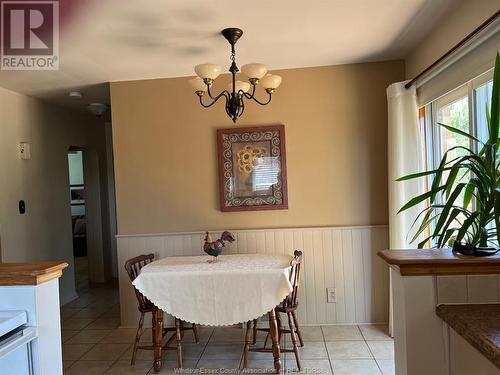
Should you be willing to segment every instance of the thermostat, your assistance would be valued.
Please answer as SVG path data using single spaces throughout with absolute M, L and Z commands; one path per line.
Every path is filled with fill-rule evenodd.
M 30 144 L 26 142 L 21 142 L 20 141 L 18 151 L 19 149 L 19 158 L 23 160 L 27 160 L 31 159 L 31 157 Z

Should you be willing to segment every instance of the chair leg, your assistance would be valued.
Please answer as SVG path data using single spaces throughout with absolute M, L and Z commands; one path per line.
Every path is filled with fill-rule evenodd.
M 246 324 L 245 343 L 243 357 L 243 369 L 249 368 L 248 367 L 248 356 L 251 339 L 252 325 L 251 327 L 252 322 L 248 321 Z
M 156 334 L 155 327 L 156 322 L 155 315 L 155 314 L 156 313 L 152 312 L 152 325 L 151 332 L 152 330 L 151 335 L 153 342 Z
M 296 329 L 294 322 L 294 320 L 291 312 L 287 313 L 288 318 L 288 322 L 290 330 L 291 337 L 293 345 L 293 350 L 295 355 L 297 366 L 300 373 L 301 370 L 301 364 L 300 357 L 297 344 Z
M 256 344 L 257 328 L 257 321 L 259 320 L 255 319 L 253 321 L 253 337 L 252 344 L 254 345 Z
M 198 329 L 195 323 L 194 324 L 193 322 L 192 327 L 194 338 L 196 343 L 199 343 L 199 340 Z
M 282 331 L 282 324 L 280 314 L 279 312 L 276 312 L 276 316 L 278 331 L 278 342 L 281 343 Z
M 304 345 L 302 337 L 300 331 L 299 327 L 298 322 L 295 311 L 292 311 L 291 313 L 292 315 L 294 324 L 296 331 L 300 344 L 301 347 L 305 346 Z
M 142 329 L 144 321 L 144 314 L 145 313 L 141 312 L 141 316 L 139 320 L 139 323 L 133 348 L 131 363 L 132 367 L 135 363 L 138 343 L 139 343 L 142 332 Z
M 175 318 L 176 337 L 177 347 L 177 352 L 178 368 L 183 368 L 182 348 L 181 343 L 182 339 L 181 326 L 181 322 L 179 319 Z

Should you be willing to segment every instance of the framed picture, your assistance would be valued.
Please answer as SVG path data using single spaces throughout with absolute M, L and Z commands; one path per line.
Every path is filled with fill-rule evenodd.
M 85 202 L 84 185 L 71 185 L 70 188 L 70 200 L 71 200 L 70 204 L 73 205 L 83 205 Z
M 275 210 L 288 208 L 287 191 L 285 138 L 284 125 L 275 125 L 271 126 L 217 129 L 218 162 L 219 174 L 220 206 L 221 211 Z

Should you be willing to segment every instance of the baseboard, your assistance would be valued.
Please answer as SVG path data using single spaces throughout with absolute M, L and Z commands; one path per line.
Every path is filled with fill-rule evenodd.
M 79 297 L 77 293 L 75 291 L 71 291 L 73 292 L 63 295 L 60 296 L 60 305 L 62 306 L 78 298 Z

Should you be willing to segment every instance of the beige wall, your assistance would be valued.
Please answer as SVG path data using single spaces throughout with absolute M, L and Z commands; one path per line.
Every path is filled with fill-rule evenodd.
M 500 9 L 499 0 L 462 0 L 456 6 L 449 15 L 445 17 L 439 22 L 437 27 L 427 36 L 423 40 L 406 58 L 406 75 L 408 79 L 411 79 L 431 64 L 497 11 Z
M 284 70 L 280 71 L 283 81 L 271 104 L 265 108 L 250 103 L 237 126 L 285 123 L 288 172 L 289 210 L 223 213 L 218 208 L 218 176 L 216 162 L 215 128 L 233 126 L 220 103 L 209 109 L 202 108 L 187 83 L 187 78 L 161 79 L 111 83 L 111 87 L 118 227 L 118 234 L 157 233 L 211 229 L 387 224 L 387 165 L 386 152 L 387 126 L 385 89 L 390 83 L 404 79 L 403 61 Z M 228 77 L 222 77 L 223 84 L 213 90 L 224 87 Z
M 89 115 L 76 114 L 56 106 L 0 88 L 0 183 L 0 245 L 2 262 L 28 262 L 48 260 L 64 260 L 70 262 L 70 267 L 64 271 L 61 283 L 62 301 L 75 297 L 74 282 L 72 232 L 68 189 L 69 183 L 67 153 L 69 146 L 89 147 L 97 151 L 101 160 L 101 175 L 105 176 L 105 149 L 104 126 Z M 31 143 L 31 160 L 19 160 L 17 152 L 17 144 L 22 141 Z M 25 200 L 27 208 L 26 214 L 20 216 L 18 209 L 18 200 Z M 106 192 L 102 189 L 102 199 L 106 200 Z

